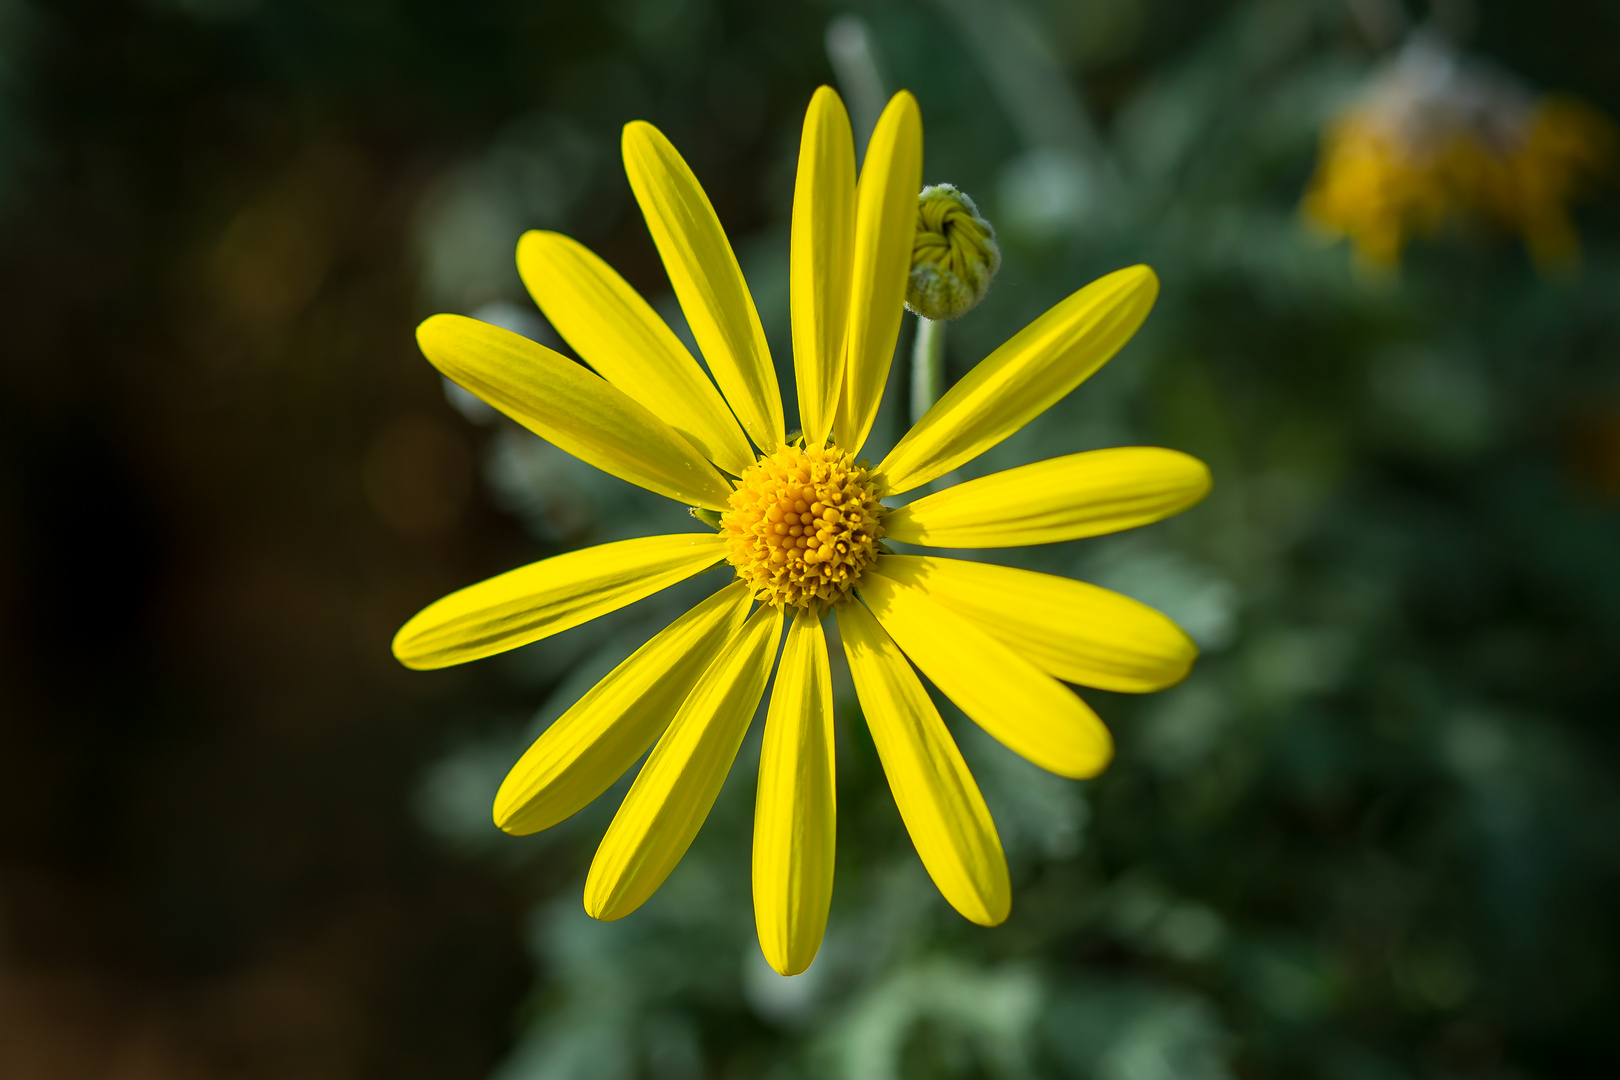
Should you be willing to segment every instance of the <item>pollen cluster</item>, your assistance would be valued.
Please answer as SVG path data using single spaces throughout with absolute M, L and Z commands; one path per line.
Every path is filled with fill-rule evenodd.
M 741 478 L 721 519 L 721 533 L 728 539 L 730 562 L 736 567 L 739 579 L 753 587 L 761 603 L 821 609 L 843 601 L 875 556 L 883 511 L 872 474 L 840 449 L 788 445 L 758 460 Z

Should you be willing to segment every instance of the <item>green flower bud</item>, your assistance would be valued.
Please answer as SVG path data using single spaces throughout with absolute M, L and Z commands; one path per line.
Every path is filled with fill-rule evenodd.
M 954 320 L 974 308 L 983 298 L 1002 261 L 992 225 L 981 217 L 972 199 L 951 184 L 927 186 L 919 195 L 918 218 L 905 305 L 916 314 L 932 320 Z

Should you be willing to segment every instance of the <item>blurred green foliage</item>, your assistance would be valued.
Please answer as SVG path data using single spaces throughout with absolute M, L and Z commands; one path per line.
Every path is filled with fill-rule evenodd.
M 925 183 L 957 183 L 996 225 L 1006 261 L 985 303 L 949 328 L 946 364 L 953 379 L 1048 306 L 1108 270 L 1146 261 L 1164 282 L 1159 304 L 1133 343 L 1068 400 L 961 472 L 967 477 L 1074 450 L 1142 443 L 1181 448 L 1210 462 L 1215 493 L 1181 518 L 1119 536 L 994 555 L 1117 589 L 1170 613 L 1204 650 L 1188 682 L 1154 697 L 1087 694 L 1117 736 L 1120 758 L 1099 780 L 1077 785 L 1028 767 L 941 703 L 995 816 L 1013 869 L 1013 917 L 994 931 L 966 924 L 934 892 L 902 829 L 846 679 L 840 698 L 838 871 L 827 943 L 809 973 L 784 981 L 757 955 L 747 869 L 758 726 L 692 851 L 647 907 L 617 924 L 591 922 L 578 899 L 589 858 L 629 780 L 550 833 L 514 840 L 489 824 L 494 788 L 530 738 L 718 576 L 412 691 L 441 725 L 406 762 L 418 822 L 458 861 L 501 876 L 528 905 L 534 988 L 517 1015 L 484 1018 L 513 1039 L 498 1080 L 725 1077 L 1056 1077 L 1095 1080 L 1509 1078 L 1608 1075 L 1620 1068 L 1607 1026 L 1620 1003 L 1620 558 L 1620 203 L 1612 182 L 1581 215 L 1585 268 L 1576 281 L 1540 280 L 1514 241 L 1462 228 L 1414 247 L 1399 278 L 1371 283 L 1301 226 L 1297 209 L 1321 128 L 1381 55 L 1363 4 L 1320 0 L 872 0 L 862 4 L 617 0 L 603 4 L 151 0 L 133 7 L 66 4 L 47 12 L 0 0 L 0 28 L 26 24 L 35 53 L 63 65 L 62 42 L 101 42 L 81 59 L 114 74 L 76 84 L 78 97 L 40 100 L 0 36 L 0 193 L 30 176 L 20 131 L 36 144 L 99 109 L 111 129 L 146 110 L 273 148 L 290 194 L 245 224 L 225 212 L 251 184 L 160 126 L 147 153 L 195 156 L 148 177 L 190 176 L 204 198 L 151 221 L 222 238 L 211 276 L 248 331 L 269 336 L 306 307 L 316 243 L 288 242 L 281 206 L 325 205 L 311 236 L 343 235 L 380 189 L 410 210 L 387 219 L 419 290 L 418 310 L 472 313 L 557 344 L 521 290 L 511 255 L 524 228 L 565 230 L 603 254 L 679 328 L 679 314 L 625 184 L 616 149 L 624 121 L 650 119 L 685 153 L 734 240 L 788 388 L 787 224 L 801 110 L 818 82 L 838 81 L 859 125 L 871 112 L 849 36 L 864 34 L 878 84 L 917 93 L 925 119 Z M 465 417 L 402 429 L 362 467 L 372 512 L 403 537 L 481 524 L 455 510 L 453 460 L 475 441 L 488 498 L 524 531 L 461 563 L 488 573 L 583 544 L 691 526 L 682 509 L 610 478 L 459 399 Z M 1598 0 L 1437 6 L 1471 47 L 1544 89 L 1576 93 L 1620 117 L 1620 11 Z M 427 361 L 408 355 L 409 320 L 363 295 L 330 309 L 305 344 L 387 324 L 386 361 L 426 385 Z M 401 617 L 464 579 L 411 576 L 384 605 Z M 897 363 L 872 453 L 900 435 L 907 370 Z M 409 178 L 393 189 L 351 178 L 379 173 Z M 326 394 L 323 369 L 291 389 Z

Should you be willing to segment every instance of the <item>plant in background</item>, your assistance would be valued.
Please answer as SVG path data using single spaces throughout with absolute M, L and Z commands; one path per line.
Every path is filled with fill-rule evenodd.
M 1301 207 L 1309 220 L 1328 234 L 1349 239 L 1363 265 L 1379 270 L 1393 269 L 1410 238 L 1433 233 L 1454 219 L 1475 216 L 1520 234 L 1537 266 L 1548 272 L 1574 266 L 1580 247 L 1568 209 L 1591 178 L 1609 164 L 1616 147 L 1613 127 L 1601 113 L 1577 101 L 1552 97 L 1536 98 L 1513 77 L 1459 54 L 1437 37 L 1419 33 L 1367 81 L 1358 97 L 1330 126 L 1323 137 L 1319 163 Z
M 916 490 L 998 444 L 1068 394 L 1130 339 L 1155 300 L 1158 280 L 1141 265 L 1105 276 L 1054 306 L 971 370 L 875 467 L 858 458 L 876 419 L 912 273 L 922 150 L 920 114 L 910 93 L 896 94 L 877 123 L 858 186 L 850 122 L 836 93 L 824 87 L 812 99 L 803 130 L 792 219 L 791 316 L 801 430 L 789 435 L 762 326 L 728 240 L 694 175 L 660 131 L 639 121 L 623 132 L 625 169 L 716 387 L 646 302 L 592 252 L 558 233 L 529 232 L 518 245 L 519 272 L 548 319 L 600 377 L 530 340 L 470 318 L 436 315 L 418 329 L 423 352 L 447 376 L 544 438 L 606 472 L 689 505 L 717 532 L 636 538 L 557 556 L 454 593 L 412 617 L 395 638 L 394 654 L 410 668 L 442 668 L 534 642 L 629 604 L 723 562 L 737 578 L 674 622 L 603 679 L 539 737 L 510 773 L 495 800 L 495 822 L 516 835 L 548 828 L 584 808 L 653 747 L 591 864 L 584 904 L 593 917 L 616 920 L 641 906 L 679 862 L 710 810 L 764 693 L 785 627 L 786 639 L 766 722 L 755 817 L 753 882 L 757 929 L 766 958 L 783 975 L 805 970 L 819 948 L 830 904 L 835 826 L 831 677 L 821 617 L 835 611 L 858 695 L 898 808 L 925 867 L 946 899 L 971 921 L 991 926 L 1007 918 L 1011 892 L 1000 839 L 975 783 L 912 663 L 996 740 L 1063 777 L 1095 776 L 1113 755 L 1108 729 L 1065 682 L 1128 692 L 1155 691 L 1185 677 L 1197 649 L 1163 614 L 1118 594 L 1049 574 L 951 559 L 893 554 L 883 540 L 956 548 L 1041 544 L 1107 533 L 1162 519 L 1195 503 L 1210 490 L 1208 468 L 1183 453 L 1141 446 L 1073 454 L 985 476 L 890 509 L 880 500 Z

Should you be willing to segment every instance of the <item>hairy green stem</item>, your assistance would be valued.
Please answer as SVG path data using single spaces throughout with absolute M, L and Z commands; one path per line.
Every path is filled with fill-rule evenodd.
M 932 406 L 944 391 L 944 365 L 945 323 L 919 316 L 912 353 L 911 421 L 914 426 Z

